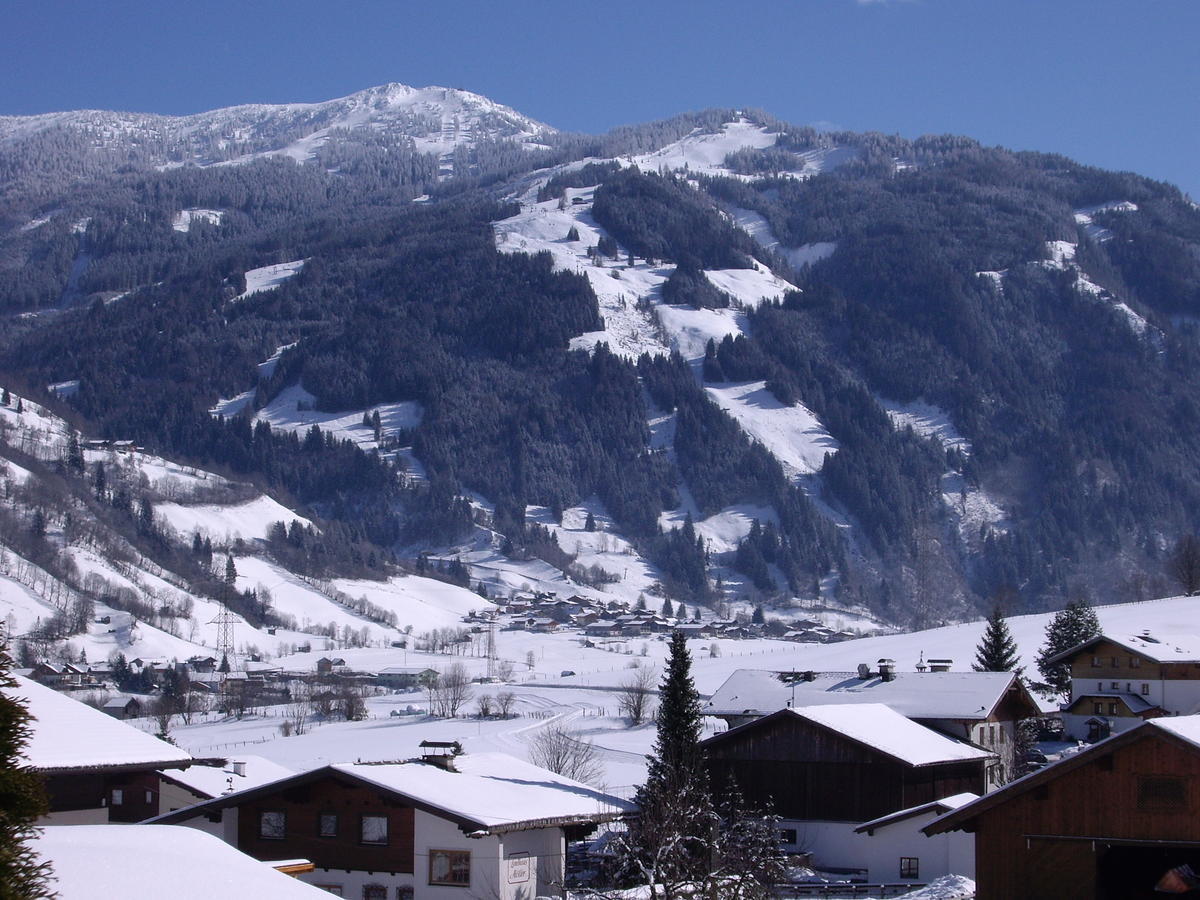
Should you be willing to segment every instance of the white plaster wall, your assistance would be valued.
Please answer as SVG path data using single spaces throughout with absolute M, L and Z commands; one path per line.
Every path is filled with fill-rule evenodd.
M 975 870 L 974 835 L 959 831 L 928 837 L 920 831 L 938 816 L 931 812 L 875 830 L 874 835 L 856 835 L 860 840 L 858 847 L 869 871 L 868 881 L 880 883 L 893 883 L 905 881 L 899 877 L 901 857 L 915 857 L 919 859 L 919 874 L 913 883 L 925 883 L 943 875 L 956 874 L 974 878 Z
M 1092 713 L 1084 714 L 1073 714 L 1063 713 L 1062 717 L 1064 729 L 1064 736 L 1076 740 L 1087 740 L 1089 733 L 1088 720 L 1096 716 Z M 1102 717 L 1107 719 L 1111 726 L 1110 734 L 1116 734 L 1134 727 L 1142 723 L 1143 719 L 1127 716 L 1106 716 Z
M 503 900 L 532 900 L 540 896 L 561 896 L 564 873 L 565 839 L 561 828 L 544 828 L 504 834 L 501 841 L 503 861 L 500 867 L 500 876 L 504 883 Z M 508 858 L 525 853 L 537 862 L 534 866 L 531 862 L 532 876 L 528 883 L 512 885 L 507 884 Z
M 436 900 L 440 898 L 481 898 L 485 900 L 508 900 L 503 893 L 500 875 L 500 841 L 498 837 L 469 838 L 455 824 L 420 810 L 415 810 L 414 871 L 415 900 Z M 469 888 L 428 884 L 430 849 L 463 850 L 471 853 L 471 880 Z
M 158 813 L 161 815 L 176 810 L 188 807 L 207 799 L 177 784 L 170 782 L 165 779 L 160 779 L 159 802 Z
M 859 867 L 864 865 L 855 849 L 860 837 L 852 832 L 857 823 L 808 821 L 801 821 L 781 819 L 778 824 L 779 829 L 795 829 L 797 833 L 797 842 L 794 848 L 789 846 L 788 850 L 811 853 L 815 864 L 836 867 Z
M 1188 715 L 1200 712 L 1200 681 L 1171 680 L 1162 682 L 1163 697 L 1162 706 L 1168 713 L 1180 715 Z
M 388 900 L 395 900 L 398 886 L 414 886 L 414 876 L 406 874 L 382 872 L 369 873 L 359 870 L 326 869 L 318 868 L 312 872 L 299 875 L 298 879 L 312 885 L 330 886 L 335 885 L 341 888 L 343 897 L 358 900 L 362 897 L 363 887 L 369 884 L 378 884 L 386 887 Z M 461 891 L 455 891 L 454 894 L 461 897 L 470 896 Z M 416 887 L 414 897 L 421 898 L 420 888 Z

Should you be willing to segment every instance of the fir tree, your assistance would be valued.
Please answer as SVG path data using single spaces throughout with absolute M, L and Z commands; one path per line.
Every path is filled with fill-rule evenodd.
M 48 811 L 44 788 L 40 777 L 32 768 L 22 763 L 23 753 L 30 736 L 32 717 L 22 702 L 11 693 L 18 687 L 16 680 L 10 675 L 11 661 L 5 644 L 0 643 L 0 766 L 0 897 L 22 900 L 54 896 L 48 885 L 49 865 L 41 862 L 27 842 L 35 835 L 34 822 Z
M 761 625 L 765 624 L 765 612 L 763 606 L 761 605 L 756 606 L 753 612 L 751 622 L 756 625 Z
M 593 513 L 589 511 L 586 518 L 585 525 L 585 531 L 590 532 L 596 532 L 596 521 Z
M 232 554 L 227 556 L 225 570 L 225 582 L 230 585 L 235 583 L 237 576 L 237 572 L 235 562 Z
M 1067 663 L 1049 664 L 1050 659 L 1101 634 L 1100 624 L 1095 612 L 1084 597 L 1076 597 L 1069 601 L 1064 609 L 1057 612 L 1046 628 L 1046 642 L 1038 653 L 1037 663 L 1038 669 L 1047 684 L 1060 694 L 1068 694 L 1070 687 L 1070 672 Z
M 8 388 L 6 386 L 0 393 L 0 405 L 7 407 L 11 401 L 11 396 Z
M 635 801 L 641 811 L 639 819 L 632 823 L 620 855 L 625 878 L 663 890 L 666 897 L 676 896 L 675 885 L 699 880 L 708 874 L 715 819 L 700 747 L 701 719 L 699 697 L 691 675 L 691 660 L 683 634 L 675 633 L 671 639 L 666 669 L 660 688 L 657 737 L 650 757 L 646 783 L 639 788 Z
M 987 625 L 976 650 L 976 659 L 972 669 L 982 672 L 1015 672 L 1020 675 L 1021 669 L 1018 665 L 1019 657 L 1016 644 L 1011 634 L 1000 606 L 996 605 L 987 620 Z

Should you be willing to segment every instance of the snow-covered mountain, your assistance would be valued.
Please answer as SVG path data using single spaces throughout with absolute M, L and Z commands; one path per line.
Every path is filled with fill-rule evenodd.
M 53 132 L 68 135 L 93 157 L 120 153 L 137 164 L 161 166 L 235 163 L 270 155 L 284 155 L 300 161 L 311 159 L 318 148 L 329 142 L 348 138 L 409 147 L 414 151 L 442 156 L 484 141 L 509 141 L 521 146 L 534 146 L 554 129 L 480 95 L 462 90 L 432 86 L 419 88 L 390 83 L 324 102 L 243 105 L 183 116 L 89 110 L 0 117 L 0 150 L 13 150 L 25 142 Z

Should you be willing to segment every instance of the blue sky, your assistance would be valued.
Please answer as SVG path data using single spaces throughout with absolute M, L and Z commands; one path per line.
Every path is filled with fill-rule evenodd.
M 1200 0 L 708 0 L 581 3 L 574 0 L 426 0 L 411 2 L 205 0 L 197 3 L 60 0 L 8 0 L 0 40 L 0 115 L 88 107 L 184 114 L 244 102 L 317 101 L 389 81 L 468 88 L 560 128 L 592 132 L 710 106 L 757 106 L 789 121 L 904 134 L 956 133 L 1015 148 L 1061 152 L 1087 163 L 1139 172 L 1176 183 L 1200 200 Z

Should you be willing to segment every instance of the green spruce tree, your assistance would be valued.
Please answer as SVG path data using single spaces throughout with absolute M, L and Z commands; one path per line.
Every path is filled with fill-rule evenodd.
M 22 761 L 24 749 L 30 737 L 32 717 L 14 691 L 19 687 L 10 673 L 12 664 L 5 644 L 0 643 L 0 897 L 24 900 L 54 896 L 48 885 L 49 865 L 39 861 L 29 842 L 35 835 L 34 822 L 48 810 L 44 788 L 40 776 Z
M 666 669 L 660 688 L 657 737 L 650 757 L 646 782 L 639 789 L 635 800 L 641 812 L 639 819 L 632 823 L 619 854 L 622 873 L 627 882 L 654 885 L 654 896 L 676 897 L 680 885 L 704 879 L 711 867 L 711 852 L 716 820 L 700 748 L 701 718 L 699 697 L 691 675 L 691 659 L 682 633 L 672 635 Z
M 987 625 L 976 650 L 976 659 L 972 669 L 982 672 L 1015 672 L 1020 675 L 1022 669 L 1018 666 L 1019 658 L 1016 644 L 1010 632 L 1001 607 L 997 604 L 987 619 Z
M 1100 634 L 1101 630 L 1098 618 L 1085 597 L 1079 596 L 1070 600 L 1064 609 L 1057 612 L 1046 628 L 1046 642 L 1038 653 L 1037 663 L 1038 669 L 1046 683 L 1057 692 L 1064 695 L 1069 692 L 1071 679 L 1068 664 L 1062 663 L 1052 664 L 1048 661 L 1063 652 L 1084 643 Z

